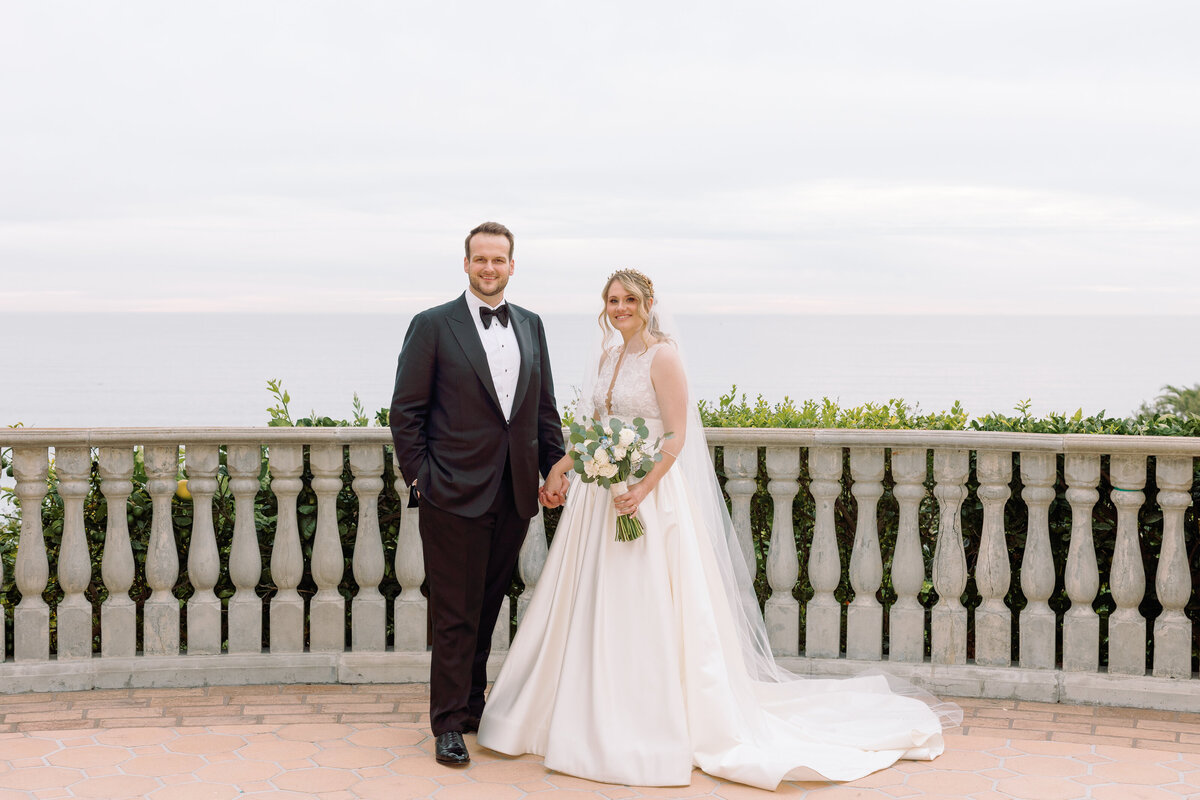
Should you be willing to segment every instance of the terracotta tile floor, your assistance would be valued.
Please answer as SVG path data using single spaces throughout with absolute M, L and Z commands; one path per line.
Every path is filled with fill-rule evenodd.
M 505 800 L 530 796 L 538 800 L 717 797 L 729 800 L 775 797 L 838 800 L 963 798 L 1041 800 L 1174 800 L 1200 796 L 1200 714 L 1062 706 L 1027 702 L 964 700 L 965 725 L 948 735 L 948 751 L 933 763 L 906 762 L 849 784 L 786 783 L 775 795 L 694 773 L 690 787 L 655 789 L 598 784 L 547 771 L 537 757 L 507 758 L 482 749 L 468 736 L 474 760 L 468 769 L 443 768 L 434 761 L 426 723 L 427 685 L 217 687 L 175 690 L 121 690 L 0 696 L 0 800 L 69 798 L 183 800 L 255 799 L 398 800 L 415 798 Z

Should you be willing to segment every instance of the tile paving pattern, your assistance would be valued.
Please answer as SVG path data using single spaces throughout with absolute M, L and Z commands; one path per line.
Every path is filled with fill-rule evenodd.
M 181 800 L 302 800 L 398 800 L 422 798 L 441 800 L 563 800 L 714 797 L 729 800 L 775 797 L 838 800 L 969 798 L 973 800 L 1176 800 L 1200 797 L 1200 714 L 1070 706 L 1010 701 L 964 700 L 965 724 L 947 736 L 947 752 L 933 762 L 905 762 L 849 784 L 787 783 L 774 794 L 718 780 L 696 771 L 689 787 L 649 788 L 600 784 L 547 771 L 537 757 L 510 758 L 484 750 L 467 737 L 474 761 L 466 770 L 443 767 L 434 761 L 427 725 L 427 684 L 404 685 L 215 687 L 172 690 L 121 690 L 0 696 L 0 800 L 69 798 Z

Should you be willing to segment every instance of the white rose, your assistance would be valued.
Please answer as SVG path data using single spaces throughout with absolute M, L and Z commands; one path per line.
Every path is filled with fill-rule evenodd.
M 620 432 L 618 438 L 619 444 L 625 447 L 631 445 L 636 437 L 636 432 L 630 428 L 623 428 Z
M 595 459 L 585 462 L 584 470 L 587 477 L 594 478 L 598 476 L 600 465 Z
M 599 465 L 599 475 L 604 478 L 611 478 L 618 474 L 618 469 L 616 465 L 609 463 Z
M 613 448 L 612 457 L 618 461 L 623 460 L 627 455 L 627 448 L 623 446 L 618 445 Z
M 642 454 L 636 450 L 632 450 L 630 456 L 630 462 L 632 467 L 637 468 L 640 464 L 642 460 Z
M 608 452 L 602 448 L 598 448 L 593 455 L 594 460 L 601 464 L 608 464 L 610 460 Z

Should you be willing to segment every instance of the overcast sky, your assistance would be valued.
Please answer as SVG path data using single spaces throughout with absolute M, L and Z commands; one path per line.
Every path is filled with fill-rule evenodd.
M 412 312 L 462 290 L 461 239 L 476 222 L 495 218 L 518 236 L 511 298 L 542 312 L 593 308 L 604 276 L 619 265 L 640 267 L 687 310 L 901 313 L 1198 313 L 1200 286 L 1200 4 L 1193 1 L 842 2 L 397 2 L 24 2 L 0 0 L 0 310 L 212 310 Z

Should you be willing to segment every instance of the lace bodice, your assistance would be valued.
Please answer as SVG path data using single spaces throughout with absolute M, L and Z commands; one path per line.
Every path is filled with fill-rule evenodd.
M 630 421 L 639 417 L 649 420 L 661 419 L 661 413 L 650 375 L 651 366 L 658 350 L 667 343 L 661 342 L 650 347 L 643 353 L 630 353 L 621 361 L 622 347 L 614 347 L 607 351 L 601 364 L 592 395 L 593 414 L 598 417 L 614 416 L 625 421 Z M 612 385 L 611 409 L 607 408 L 608 392 Z M 613 375 L 619 361 L 620 371 L 614 384 Z

